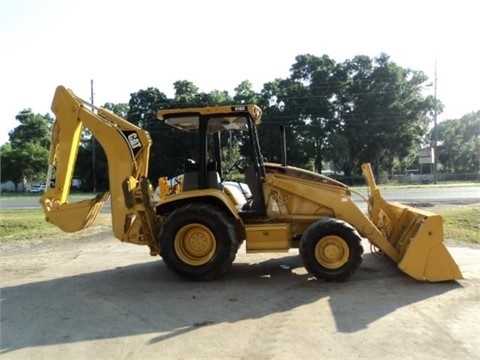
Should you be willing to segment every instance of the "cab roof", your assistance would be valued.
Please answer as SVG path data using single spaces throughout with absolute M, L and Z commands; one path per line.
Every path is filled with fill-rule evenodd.
M 247 117 L 250 117 L 255 125 L 260 125 L 262 113 L 261 109 L 256 105 L 249 104 L 249 105 L 216 106 L 195 108 L 175 109 L 166 109 L 157 111 L 157 118 L 164 123 L 181 130 L 189 132 L 198 131 L 200 126 L 200 119 L 207 119 L 207 132 L 212 133 L 224 130 L 247 130 Z

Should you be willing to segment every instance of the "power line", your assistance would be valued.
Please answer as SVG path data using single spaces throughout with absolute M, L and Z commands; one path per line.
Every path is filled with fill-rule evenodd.
M 91 136 L 92 148 L 92 160 L 93 180 L 93 192 L 96 193 L 97 189 L 96 167 L 96 154 L 95 156 L 96 151 L 95 140 L 94 136 Z M 91 99 L 92 111 L 94 111 L 94 97 L 93 82 L 93 78 L 91 81 Z

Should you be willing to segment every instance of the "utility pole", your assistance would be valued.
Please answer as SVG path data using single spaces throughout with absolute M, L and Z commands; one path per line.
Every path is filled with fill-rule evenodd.
M 97 191 L 96 166 L 96 157 L 95 152 L 96 154 L 95 147 L 96 149 L 95 143 L 95 139 L 92 134 L 91 136 L 92 154 L 92 158 L 93 178 L 93 192 L 96 193 Z M 94 111 L 94 97 L 93 82 L 93 78 L 91 81 L 91 99 L 92 111 Z
M 438 151 L 437 147 L 438 141 L 437 117 L 437 62 L 435 58 L 435 63 L 434 84 L 434 147 L 433 176 L 434 184 L 438 183 L 437 182 L 437 167 Z

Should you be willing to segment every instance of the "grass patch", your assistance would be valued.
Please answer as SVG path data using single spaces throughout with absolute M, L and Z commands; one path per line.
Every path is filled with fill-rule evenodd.
M 29 209 L 27 210 L 2 210 L 0 214 L 0 242 L 12 240 L 23 240 L 44 238 L 49 239 L 63 239 L 74 238 L 102 231 L 111 231 L 111 219 L 110 214 L 100 213 L 95 223 L 88 229 L 72 234 L 64 232 L 55 226 L 45 221 L 45 215 L 41 209 Z M 442 215 L 444 219 L 444 233 L 445 239 L 474 244 L 480 244 L 480 203 L 467 205 L 439 206 L 430 211 Z
M 468 243 L 480 244 L 480 204 L 463 205 L 456 205 L 453 207 L 444 208 L 440 207 L 433 211 L 443 216 L 444 222 L 444 236 L 445 238 Z
M 39 239 L 43 238 L 50 239 L 62 239 L 78 237 L 84 234 L 90 234 L 102 230 L 111 229 L 110 220 L 110 214 L 99 214 L 96 223 L 90 229 L 74 234 L 66 233 L 46 221 L 43 210 L 39 209 L 27 209 L 25 210 L 2 210 L 0 214 L 0 242 L 15 240 L 20 240 Z
M 45 217 L 42 210 L 2 210 L 0 220 L 0 238 L 2 241 L 9 240 L 37 238 L 48 237 L 56 233 L 58 230 L 50 224 L 45 221 Z

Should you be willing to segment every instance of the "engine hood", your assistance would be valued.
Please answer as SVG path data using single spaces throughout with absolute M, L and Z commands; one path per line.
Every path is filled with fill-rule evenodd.
M 291 166 L 284 166 L 280 164 L 274 163 L 264 163 L 266 173 L 280 174 L 289 176 L 310 181 L 317 182 L 344 189 L 348 189 L 348 187 L 344 184 L 327 176 L 310 171 L 303 169 Z

